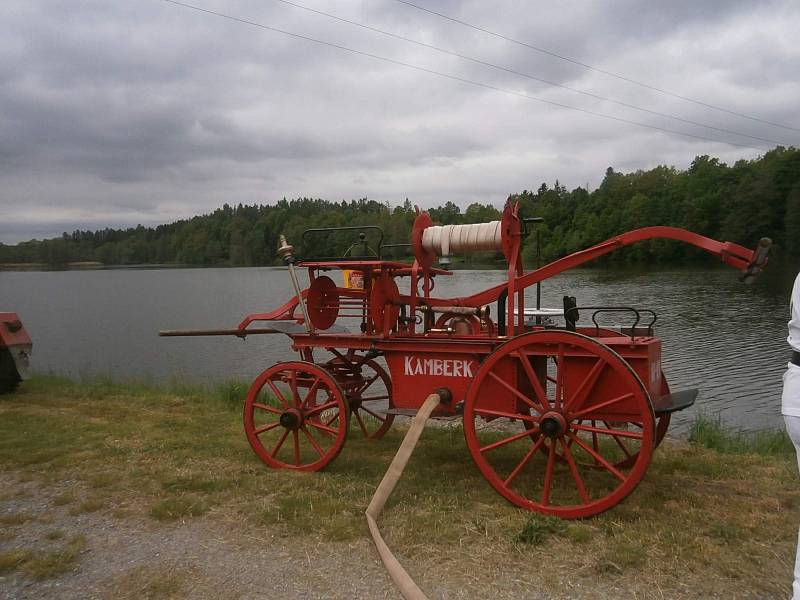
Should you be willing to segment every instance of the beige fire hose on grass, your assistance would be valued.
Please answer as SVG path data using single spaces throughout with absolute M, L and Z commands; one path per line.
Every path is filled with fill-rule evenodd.
M 378 487 L 366 511 L 366 516 L 369 528 L 378 552 L 390 576 L 406 600 L 428 600 L 423 591 L 419 588 L 388 547 L 382 537 L 376 522 L 385 504 L 402 474 L 418 441 L 424 427 L 434 409 L 450 395 L 449 390 L 439 390 L 429 395 L 413 419 L 410 427 L 402 442 L 400 447 Z

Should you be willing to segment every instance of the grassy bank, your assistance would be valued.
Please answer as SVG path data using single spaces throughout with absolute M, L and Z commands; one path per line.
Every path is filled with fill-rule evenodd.
M 469 457 L 460 429 L 428 428 L 385 512 L 381 526 L 387 541 L 425 587 L 426 580 L 514 577 L 535 578 L 538 588 L 561 598 L 576 584 L 607 589 L 638 590 L 637 597 L 787 597 L 800 511 L 800 481 L 793 447 L 781 432 L 749 436 L 727 433 L 719 423 L 704 418 L 695 425 L 689 442 L 668 442 L 658 449 L 645 479 L 624 503 L 598 517 L 569 523 L 529 514 L 509 505 L 483 480 Z M 352 435 L 340 456 L 322 473 L 300 474 L 268 470 L 251 452 L 242 432 L 240 408 L 246 385 L 226 384 L 211 390 L 192 386 L 153 387 L 96 380 L 78 383 L 58 378 L 39 377 L 25 383 L 16 394 L 0 397 L 0 469 L 18 480 L 65 488 L 55 501 L 77 515 L 102 511 L 117 519 L 142 518 L 156 523 L 205 518 L 256 534 L 261 530 L 282 539 L 300 535 L 324 542 L 364 540 L 368 535 L 363 513 L 402 437 L 402 427 L 371 443 Z M 52 546 L 49 570 L 41 566 L 48 553 L 32 553 L 13 541 L 25 531 L 28 515 L 4 513 L 0 552 L 0 569 L 34 578 L 54 576 L 62 569 L 80 569 L 80 539 L 41 540 Z M 15 489 L 3 489 L 0 496 L 13 497 Z

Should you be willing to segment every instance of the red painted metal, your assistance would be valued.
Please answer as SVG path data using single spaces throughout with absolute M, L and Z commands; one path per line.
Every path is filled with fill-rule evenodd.
M 32 342 L 17 313 L 11 312 L 0 312 L 0 348 L 8 348 L 16 346 L 31 346 Z
M 342 389 L 332 375 L 320 366 L 302 361 L 291 361 L 273 365 L 256 378 L 249 391 L 244 406 L 244 426 L 247 439 L 257 456 L 270 467 L 304 471 L 316 471 L 322 469 L 336 457 L 344 445 L 348 429 L 349 412 Z
M 351 424 L 358 429 L 365 438 L 372 440 L 381 438 L 391 427 L 395 416 L 387 411 L 395 408 L 393 401 L 393 386 L 391 378 L 387 372 L 377 361 L 358 355 L 352 350 L 344 354 L 332 349 L 335 357 L 326 363 L 326 369 L 332 373 L 345 393 L 351 416 Z
M 13 392 L 22 380 L 27 379 L 30 363 L 30 357 L 32 350 L 32 341 L 16 313 L 10 312 L 0 312 L 0 394 Z
M 463 419 L 468 450 L 480 471 L 498 492 L 519 507 L 567 518 L 586 517 L 608 509 L 626 497 L 643 477 L 654 449 L 665 435 L 671 415 L 654 413 L 652 401 L 670 393 L 661 365 L 661 342 L 649 331 L 637 330 L 631 335 L 607 328 L 580 328 L 577 332 L 525 325 L 525 292 L 530 286 L 626 246 L 650 239 L 671 239 L 703 249 L 751 278 L 766 264 L 767 241 L 754 250 L 671 227 L 647 227 L 622 234 L 525 274 L 522 259 L 522 241 L 525 231 L 518 204 L 507 203 L 500 222 L 501 250 L 507 262 L 506 282 L 459 299 L 434 297 L 435 278 L 450 273 L 434 267 L 435 253 L 422 247 L 425 230 L 434 224 L 428 214 L 418 210 L 412 232 L 413 264 L 376 259 L 296 261 L 308 271 L 310 287 L 274 311 L 248 315 L 233 333 L 244 336 L 254 322 L 292 321 L 281 326 L 304 361 L 281 362 L 264 371 L 253 383 L 245 403 L 245 432 L 254 451 L 270 467 L 313 471 L 325 467 L 341 450 L 349 428 L 369 439 L 381 438 L 391 426 L 395 411 L 415 412 L 434 389 L 447 388 L 450 399 L 433 414 Z M 340 287 L 326 273 L 335 270 L 361 273 L 362 289 Z M 497 302 L 496 325 L 481 308 Z M 313 330 L 300 330 L 306 308 Z
M 646 389 L 636 374 L 623 358 L 602 343 L 581 334 L 566 331 L 544 330 L 518 336 L 500 347 L 483 362 L 469 390 L 464 408 L 464 430 L 469 451 L 482 474 L 499 493 L 518 506 L 538 512 L 569 518 L 585 517 L 607 510 L 621 501 L 634 489 L 645 473 L 654 447 L 654 416 Z M 520 422 L 519 430 L 501 429 L 493 432 L 479 425 L 479 420 L 490 420 L 499 416 L 507 416 Z M 507 383 L 504 410 L 498 410 L 495 393 L 499 382 Z M 557 371 L 551 383 L 540 367 L 542 360 L 549 362 L 554 359 Z M 636 457 L 628 468 L 615 467 L 619 455 Z M 516 364 L 516 381 L 508 381 L 504 364 Z M 604 443 L 585 440 L 583 432 L 602 436 Z M 588 461 L 597 468 L 580 470 Z M 585 421 L 601 422 L 603 426 L 585 425 Z M 629 423 L 642 425 L 631 429 L 623 428 Z
M 309 318 L 316 329 L 321 330 L 327 330 L 334 324 L 339 314 L 340 302 L 340 297 L 336 285 L 331 278 L 324 276 L 320 276 L 313 280 L 307 294 L 307 305 Z

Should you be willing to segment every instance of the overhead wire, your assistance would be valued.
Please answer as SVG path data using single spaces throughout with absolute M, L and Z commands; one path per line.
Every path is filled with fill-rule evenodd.
M 763 147 L 753 146 L 730 141 L 717 139 L 649 124 L 574 106 L 482 82 L 435 70 L 390 58 L 301 34 L 227 14 L 215 11 L 177 0 L 160 0 L 166 3 L 269 31 L 361 56 L 367 57 L 384 62 L 411 69 L 474 86 L 495 91 L 529 100 L 554 106 L 610 120 L 666 133 L 753 150 L 764 151 Z
M 620 80 L 666 95 L 731 115 L 769 125 L 794 131 L 800 131 L 798 128 L 735 111 L 680 94 L 616 73 L 600 68 L 555 52 L 499 33 L 417 4 L 408 0 L 394 0 L 394 1 L 486 34 L 535 51 Z
M 790 145 L 786 142 L 757 136 L 684 118 L 671 114 L 650 109 L 583 90 L 545 79 L 532 74 L 489 62 L 431 44 L 336 15 L 288 0 L 273 0 L 280 3 L 380 34 L 389 37 L 413 44 L 467 61 L 556 87 L 580 94 L 595 99 L 607 102 L 656 116 L 670 119 L 687 124 L 768 143 L 776 145 Z

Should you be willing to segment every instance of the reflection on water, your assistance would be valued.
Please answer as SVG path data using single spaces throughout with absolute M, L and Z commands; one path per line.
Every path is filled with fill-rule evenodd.
M 271 363 L 293 357 L 288 339 L 282 336 L 259 336 L 245 340 L 222 338 L 157 338 L 158 329 L 183 328 L 234 327 L 245 314 L 274 308 L 290 297 L 290 282 L 283 268 L 252 268 L 248 269 L 189 269 L 44 272 L 0 272 L 0 310 L 18 311 L 34 341 L 34 365 L 38 371 L 64 373 L 72 376 L 108 374 L 118 378 L 154 379 L 251 379 Z M 684 429 L 696 410 L 721 418 L 727 425 L 749 429 L 779 426 L 781 376 L 787 361 L 786 326 L 792 274 L 775 268 L 753 286 L 741 285 L 732 269 L 607 271 L 583 269 L 563 274 L 543 283 L 543 306 L 560 308 L 564 294 L 576 296 L 580 305 L 622 305 L 654 309 L 659 315 L 655 333 L 663 340 L 663 367 L 673 391 L 694 387 L 702 391 L 695 408 L 675 416 L 673 431 Z M 456 271 L 452 276 L 438 278 L 435 295 L 445 297 L 472 293 L 503 281 L 504 271 Z M 527 306 L 534 305 L 535 290 L 529 289 Z

